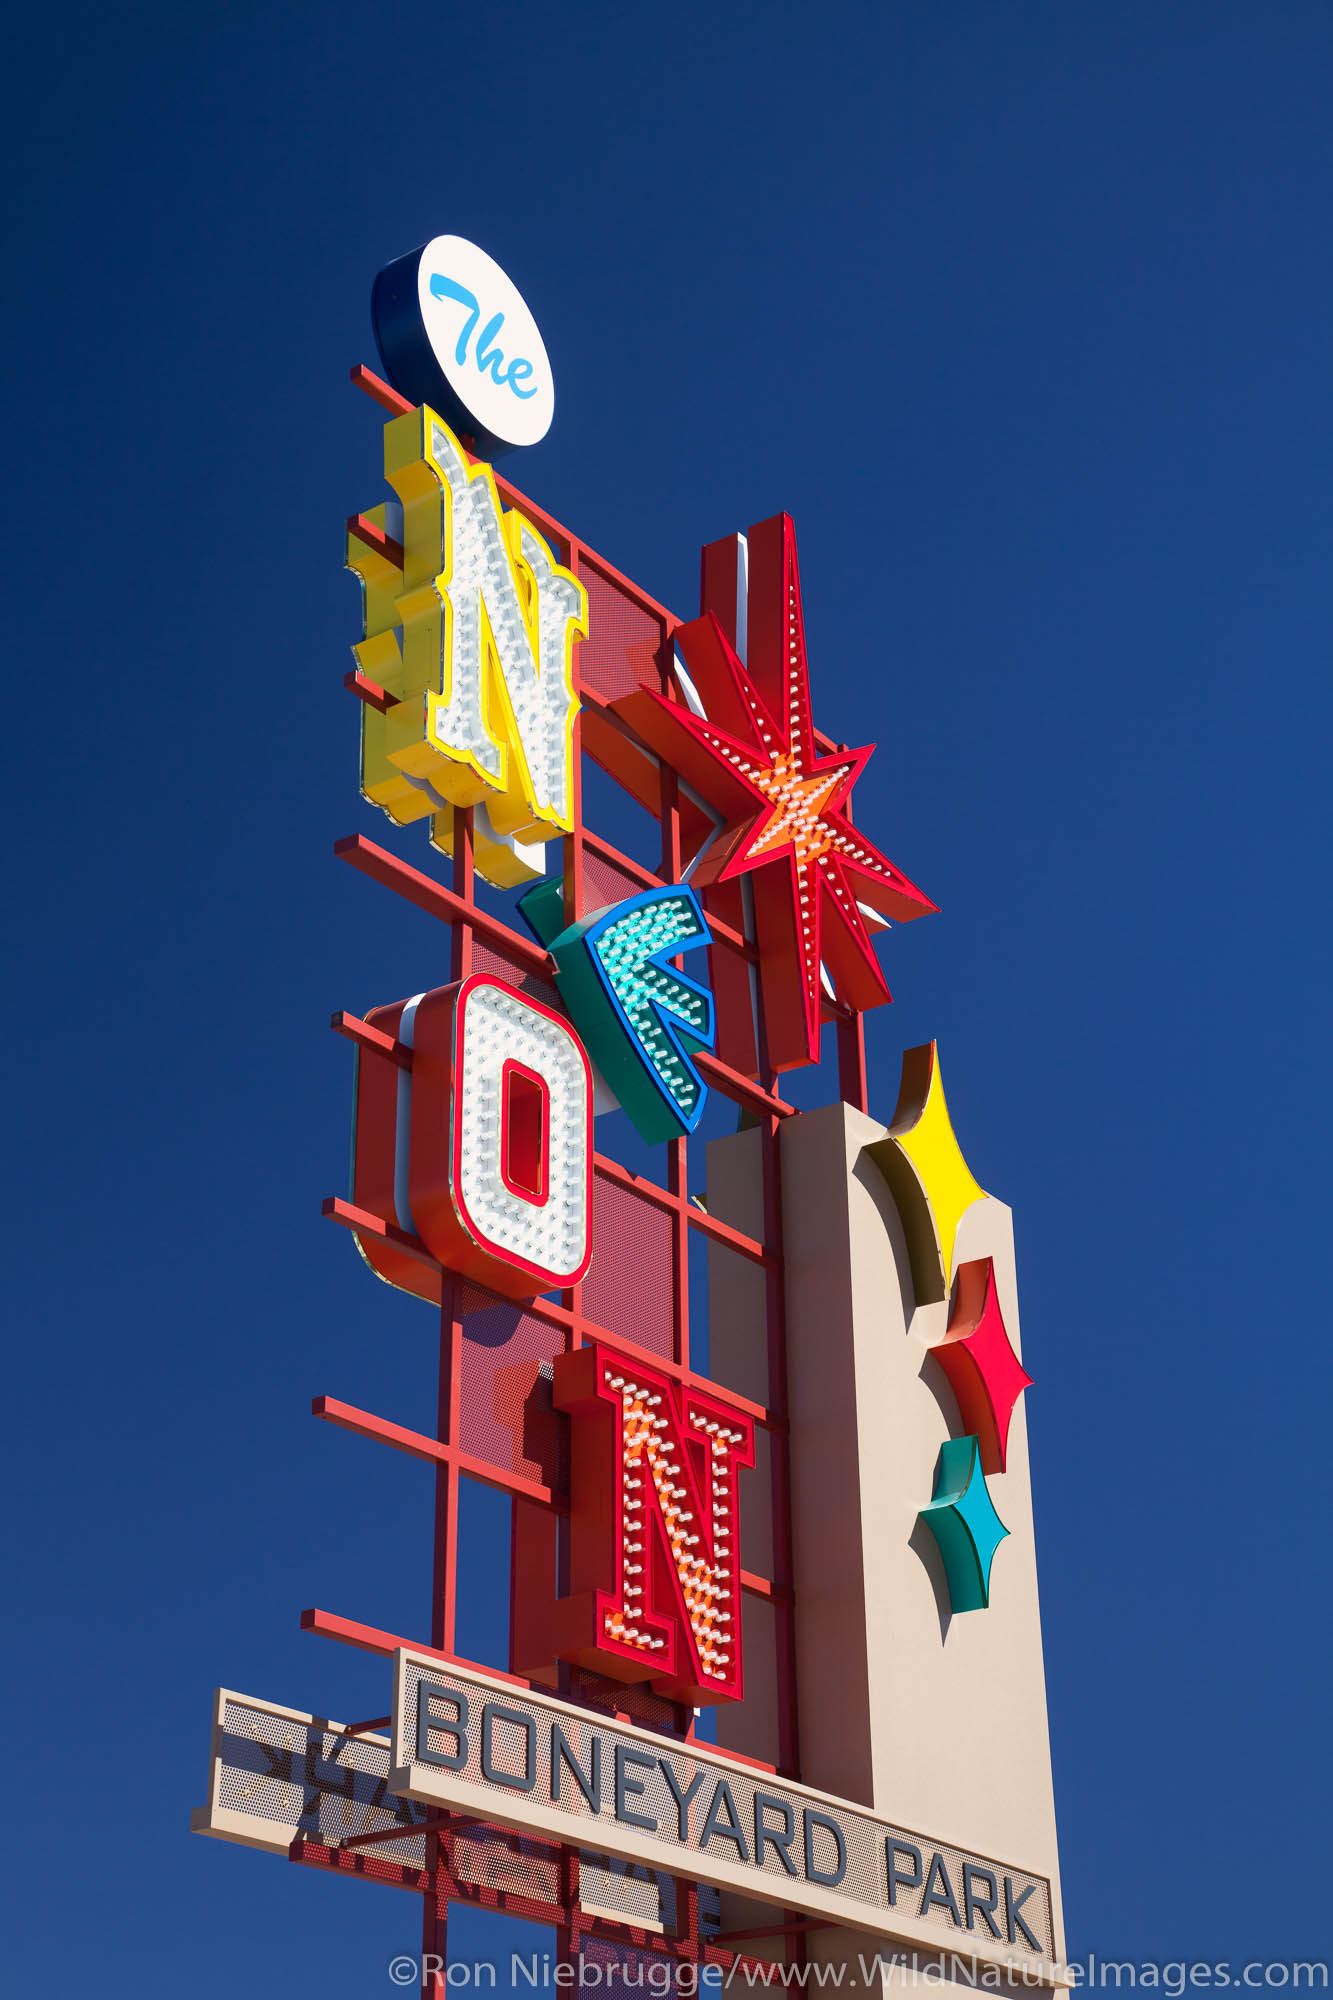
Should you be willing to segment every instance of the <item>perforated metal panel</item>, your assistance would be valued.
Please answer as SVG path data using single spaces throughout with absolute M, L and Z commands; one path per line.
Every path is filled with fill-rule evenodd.
M 583 1284 L 583 1309 L 589 1320 L 653 1353 L 674 1359 L 674 1314 L 675 1286 L 673 1228 L 668 1210 L 601 1174 L 595 1174 L 593 1192 L 593 1240 L 598 1248 Z
M 575 653 L 581 681 L 612 700 L 642 687 L 661 687 L 658 659 L 663 637 L 662 622 L 582 558 L 577 572 L 588 593 L 588 634 Z
M 619 868 L 598 855 L 585 851 L 583 859 L 584 889 L 584 901 L 587 912 L 615 904 L 641 892 L 644 886 L 641 880 L 626 869 Z
M 527 970 L 521 962 L 508 957 L 477 938 L 472 946 L 472 971 L 496 978 L 517 989 L 534 1002 L 552 1009 L 563 1016 L 564 1010 L 555 987 Z
M 1050 1883 L 1017 1866 L 995 1862 L 738 1765 L 720 1766 L 685 1743 L 649 1739 L 563 1703 L 536 1702 L 519 1690 L 439 1668 L 400 1654 L 397 1684 L 397 1739 L 409 1758 L 417 1748 L 418 1688 L 424 1683 L 444 1698 L 432 1713 L 455 1716 L 461 1730 L 428 1729 L 425 1748 L 440 1758 L 464 1757 L 457 1772 L 413 1761 L 410 1787 L 425 1797 L 495 1800 L 495 1810 L 522 1823 L 525 1811 L 557 1812 L 571 1833 L 600 1822 L 606 1840 L 632 1853 L 661 1846 L 670 1851 L 672 1872 L 734 1886 L 737 1863 L 756 1894 L 794 1906 L 827 1908 L 831 1897 L 849 1924 L 873 1919 L 872 1927 L 892 1935 L 894 1914 L 924 1922 L 954 1944 L 997 1942 L 1007 1923 L 1003 1884 L 1007 1882 L 1045 1958 L 1054 1954 Z M 806 1807 L 836 1821 L 845 1847 L 845 1871 L 836 1885 L 818 1885 L 819 1899 L 810 1904 L 798 1831 L 794 1845 L 767 1840 L 756 1857 L 756 1825 L 783 1827 L 783 1805 L 799 1830 Z M 612 1777 L 619 1745 L 630 1758 L 635 1786 L 629 1818 L 616 1812 Z M 811 1831 L 814 1871 L 832 1872 L 837 1858 L 837 1837 L 817 1818 Z M 562 1731 L 598 1803 L 595 1808 L 553 1746 L 553 1725 Z M 904 1864 L 915 1854 L 917 1882 L 909 1884 L 910 1866 L 901 1866 L 892 1892 L 885 1852 L 889 1841 L 899 1843 Z M 997 1898 L 991 1918 L 967 1893 L 966 1868 L 975 1893 L 989 1883 Z M 1020 1931 L 1006 1944 L 1017 1955 L 1032 1955 Z M 700 1780 L 684 1808 L 679 1801 L 697 1775 Z M 717 1874 L 719 1857 L 733 1873 Z M 756 1793 L 768 1801 L 757 1814 Z
M 464 1451 L 504 1471 L 542 1482 L 561 1494 L 568 1490 L 568 1425 L 552 1405 L 548 1365 L 564 1346 L 562 1331 L 509 1304 L 492 1300 L 470 1311 L 465 1294 L 461 1367 L 460 1445 Z
M 676 1991 L 681 1983 L 679 1965 L 650 1950 L 603 1938 L 585 1937 L 580 1939 L 579 1989 L 612 1996 L 633 1996 L 633 2000 L 644 2000 L 645 1995 L 661 2000 L 664 1995 Z
M 671 1876 L 628 1861 L 585 1854 L 580 1857 L 579 1886 L 579 1905 L 588 1914 L 603 1914 L 650 1929 L 671 1930 L 675 1922 L 675 1886 Z
M 390 1746 L 383 1735 L 348 1737 L 339 1726 L 224 1693 L 214 1736 L 209 1809 L 216 1823 L 196 1828 L 284 1852 L 296 1834 L 332 1846 L 353 1835 L 383 1831 L 429 1818 L 429 1809 L 389 1792 Z M 425 1837 L 406 1835 L 403 1840 L 375 1844 L 379 1858 L 421 1868 L 425 1861 Z M 218 1813 L 241 1818 L 242 1826 L 229 1826 L 216 1819 Z
M 576 1704 L 612 1717 L 618 1712 L 626 1715 L 639 1726 L 670 1736 L 682 1736 L 681 1716 L 690 1713 L 672 1700 L 656 1694 L 645 1683 L 624 1683 L 578 1668 L 571 1668 L 569 1694 Z
M 495 1826 L 473 1826 L 451 1835 L 450 1859 L 458 1881 L 488 1887 L 504 1893 L 551 1905 L 560 1904 L 560 1845 L 517 1834 Z
M 221 1690 L 217 1698 L 208 1804 L 194 1815 L 194 1830 L 284 1855 L 296 1836 L 333 1848 L 352 1836 L 407 1827 L 432 1816 L 432 1809 L 388 1790 L 391 1744 L 380 1734 L 349 1737 L 342 1725 Z M 459 1882 L 554 1906 L 561 1902 L 560 1845 L 497 1826 L 471 1824 L 450 1835 L 450 1868 Z M 674 1889 L 668 1880 L 591 1850 L 580 1855 L 580 1875 L 600 1913 L 628 1923 L 671 1923 L 674 1919 Z M 378 1841 L 361 1851 L 376 1859 L 420 1870 L 426 1866 L 426 1835 L 406 1833 L 401 1840 Z

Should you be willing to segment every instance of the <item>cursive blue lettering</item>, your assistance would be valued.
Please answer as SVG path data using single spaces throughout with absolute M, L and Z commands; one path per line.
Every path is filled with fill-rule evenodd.
M 468 341 L 479 317 L 479 304 L 474 294 L 444 276 L 433 275 L 430 282 L 432 297 L 453 299 L 471 309 L 456 344 L 455 357 L 460 366 L 465 362 Z
M 505 379 L 502 369 L 504 359 L 503 350 L 489 345 L 504 323 L 504 313 L 499 311 L 490 319 L 478 338 L 475 354 L 476 366 L 483 375 L 489 369 L 497 386 L 502 386 Z
M 503 350 L 494 343 L 504 323 L 504 313 L 499 311 L 489 320 L 478 338 L 474 352 L 475 365 L 481 374 L 489 373 L 496 386 L 507 387 L 519 399 L 526 400 L 537 394 L 537 385 L 527 388 L 518 386 L 533 374 L 533 364 L 525 358 L 515 356 L 506 367 Z M 468 345 L 480 317 L 480 305 L 474 294 L 448 277 L 436 274 L 431 277 L 430 290 L 433 297 L 453 300 L 468 309 L 455 348 L 455 359 L 460 366 L 466 362 Z

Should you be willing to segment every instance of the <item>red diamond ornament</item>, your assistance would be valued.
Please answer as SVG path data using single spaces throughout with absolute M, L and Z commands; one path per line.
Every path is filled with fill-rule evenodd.
M 1032 1381 L 1014 1352 L 998 1303 L 992 1259 L 986 1258 L 959 1265 L 953 1312 L 946 1337 L 930 1350 L 941 1364 L 957 1399 L 964 1430 L 977 1435 L 984 1472 L 996 1474 L 1005 1470 L 1010 1419 L 1019 1396 Z

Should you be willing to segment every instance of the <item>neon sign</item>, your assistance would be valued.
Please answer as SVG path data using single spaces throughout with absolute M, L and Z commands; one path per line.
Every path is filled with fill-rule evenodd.
M 455 808 L 478 808 L 477 866 L 486 878 L 507 887 L 542 874 L 545 862 L 528 850 L 572 829 L 574 726 L 580 705 L 573 685 L 573 647 L 587 629 L 587 593 L 520 513 L 502 509 L 489 466 L 471 466 L 449 428 L 428 407 L 399 416 L 385 428 L 385 472 L 403 507 L 402 566 L 353 535 L 347 559 L 363 584 L 363 639 L 353 650 L 359 668 L 391 698 L 391 706 L 363 708 L 362 793 L 400 824 L 430 816 L 434 844 L 452 853 Z
M 554 378 L 541 333 L 521 293 L 497 262 L 467 239 L 444 234 L 384 267 L 374 285 L 371 309 L 377 344 L 392 383 L 412 403 L 436 408 L 485 457 L 492 460 L 513 447 L 535 444 L 548 432 L 554 411 Z
M 562 1017 L 502 981 L 478 973 L 461 982 L 372 1013 L 367 1024 L 392 1040 L 411 1065 L 372 1055 L 358 1064 L 353 1191 L 357 1203 L 418 1242 L 437 1261 L 509 1297 L 527 1298 L 580 1281 L 591 1258 L 592 1076 L 582 1044 Z M 441 1297 L 440 1273 L 422 1262 L 413 1247 L 366 1233 L 356 1239 L 370 1266 L 388 1282 L 438 1304 Z
M 650 1679 L 656 1691 L 696 1705 L 743 1698 L 737 1472 L 754 1463 L 754 1424 L 730 1405 L 598 1343 L 564 1355 L 555 1362 L 553 1401 L 572 1418 L 570 1598 L 561 1604 L 563 1657 L 624 1681 Z
M 696 850 L 693 880 L 719 915 L 743 924 L 742 882 L 752 897 L 770 1064 L 780 1072 L 818 1061 L 823 1000 L 826 993 L 860 1012 L 891 998 L 869 934 L 892 919 L 905 923 L 937 907 L 850 823 L 849 797 L 874 748 L 821 753 L 815 741 L 793 523 L 785 513 L 704 550 L 701 616 L 674 634 L 688 671 L 690 701 L 676 701 L 648 688 L 616 701 L 615 712 L 704 798 L 721 822 Z M 758 1074 L 749 978 L 744 968 L 715 983 L 723 1019 L 719 1051 L 738 1069 Z
M 489 373 L 497 386 L 507 386 L 513 395 L 525 401 L 537 394 L 537 384 L 530 388 L 521 386 L 533 375 L 533 363 L 526 358 L 514 357 L 506 367 L 503 352 L 494 342 L 504 324 L 505 314 L 501 310 L 490 318 L 478 338 L 473 358 L 477 370 L 483 374 Z M 429 283 L 432 298 L 453 300 L 465 306 L 466 316 L 454 350 L 456 361 L 461 365 L 467 361 L 468 342 L 479 321 L 481 309 L 476 294 L 444 274 L 431 275 Z
M 680 1137 L 698 1128 L 708 1091 L 692 1056 L 715 1045 L 714 1001 L 708 988 L 674 968 L 670 961 L 681 952 L 708 942 L 709 930 L 697 896 L 686 886 L 648 890 L 563 929 L 563 894 L 552 882 L 528 891 L 519 909 L 554 958 L 559 992 L 601 1073 L 642 1136 L 651 1143 Z
M 363 795 L 398 826 L 424 821 L 453 868 L 425 871 L 357 831 L 335 853 L 437 925 L 417 995 L 331 1022 L 357 1051 L 352 1189 L 323 1202 L 380 1277 L 436 1307 L 439 1377 L 431 1428 L 319 1394 L 313 1415 L 422 1464 L 433 1487 L 429 1642 L 312 1604 L 303 1628 L 396 1660 L 392 1745 L 377 1730 L 219 1693 L 202 1831 L 421 1893 L 423 1973 L 444 1968 L 447 1902 L 482 1889 L 491 1906 L 555 1927 L 562 1972 L 629 1934 L 675 1977 L 777 1956 L 845 1966 L 858 1930 L 916 1947 L 963 1940 L 999 1971 L 1015 1949 L 1058 1986 L 1059 1921 L 1027 1462 L 1011 1219 L 973 1176 L 954 1136 L 933 1045 L 908 1053 L 897 1112 L 886 1127 L 871 1116 L 862 1013 L 888 998 L 874 933 L 934 908 L 852 822 L 850 797 L 871 752 L 836 743 L 813 724 L 794 531 L 786 514 L 705 548 L 699 618 L 684 622 L 478 460 L 545 431 L 554 399 L 548 360 L 528 311 L 492 260 L 452 237 L 390 265 L 375 286 L 375 326 L 398 390 L 359 366 L 352 377 L 390 415 L 383 456 L 393 498 L 347 524 L 365 615 L 348 690 L 361 705 Z M 508 1505 L 509 1631 L 487 1669 L 466 1662 L 465 1481 L 486 1485 Z M 590 821 L 587 757 L 651 818 L 650 839 L 625 852 Z M 838 1103 L 781 1085 L 836 1044 Z M 985 1609 L 1004 1538 L 1002 1615 L 953 1635 L 948 1614 Z M 981 1708 L 1004 1689 L 1007 1727 L 959 1738 L 958 1716 Z M 654 1166 L 616 1120 L 595 1151 L 593 1113 L 619 1107 L 659 1155 Z M 754 1924 L 721 1912 L 699 1885 L 758 1898 Z M 716 1750 L 697 1744 L 689 1711 L 719 1704 Z M 536 947 L 484 885 L 517 889 Z M 1013 1841 L 1048 1877 L 999 1863 Z
M 498 980 L 481 974 L 424 996 L 415 1011 L 409 1175 L 412 1216 L 424 1244 L 441 1262 L 509 1296 L 526 1297 L 579 1282 L 591 1258 L 592 1078 L 583 1046 L 562 1017 Z

